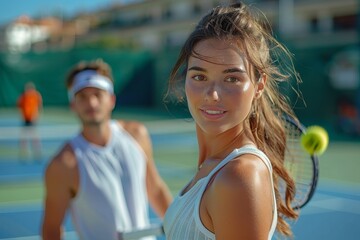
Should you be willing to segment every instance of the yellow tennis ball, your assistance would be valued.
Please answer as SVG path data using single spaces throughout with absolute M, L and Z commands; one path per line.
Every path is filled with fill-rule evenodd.
M 323 127 L 319 126 L 309 126 L 306 131 L 301 137 L 301 144 L 306 151 L 311 155 L 315 154 L 320 155 L 324 153 L 326 151 L 329 141 L 328 133 L 327 132 Z

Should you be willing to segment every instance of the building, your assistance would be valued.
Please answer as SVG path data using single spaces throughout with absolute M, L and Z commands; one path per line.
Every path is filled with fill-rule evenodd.
M 84 41 L 95 41 L 100 38 L 110 35 L 120 40 L 130 42 L 134 45 L 154 50 L 181 45 L 200 17 L 216 5 L 230 1 L 212 0 L 148 0 L 127 5 L 115 4 L 92 14 L 98 19 L 99 25 L 93 29 Z M 304 48 L 328 45 L 355 44 L 358 40 L 359 34 L 357 30 L 357 15 L 359 11 L 358 0 L 350 0 L 260 0 L 258 1 L 248 1 L 263 11 L 276 32 L 284 39 L 290 41 L 297 47 Z
M 48 21 L 40 23 L 35 23 L 33 20 L 26 16 L 21 16 L 15 21 L 8 26 L 7 26 L 5 34 L 5 41 L 8 49 L 12 52 L 26 52 L 30 50 L 32 45 L 38 42 L 45 41 L 48 37 L 49 39 L 51 27 L 55 26 L 58 24 L 52 25 L 54 24 L 47 24 L 50 22 Z
M 38 19 L 33 19 L 27 16 L 20 16 L 18 19 L 6 26 L 4 32 L 4 44 L 6 49 L 11 52 L 18 53 L 23 53 L 31 50 L 40 51 L 44 51 L 50 48 L 69 48 L 73 47 L 77 36 L 84 34 L 86 34 L 89 28 L 88 21 L 84 21 L 81 17 L 79 17 L 71 21 L 66 21 L 53 17 L 49 17 Z
M 214 6 L 233 1 L 219 0 L 143 0 L 129 4 L 115 3 L 91 13 L 83 13 L 67 21 L 61 21 L 51 18 L 40 20 L 33 20 L 26 17 L 21 17 L 6 28 L 6 42 L 9 49 L 16 51 L 28 51 L 34 43 L 52 40 L 54 46 L 58 45 L 62 47 L 72 47 L 75 43 L 86 44 L 90 43 L 95 44 L 105 38 L 110 38 L 114 41 L 122 42 L 126 47 L 131 46 L 148 49 L 155 51 L 165 48 L 177 47 L 181 45 L 200 17 Z M 250 0 L 246 2 L 253 4 L 264 12 L 273 27 L 274 31 L 278 33 L 281 38 L 291 42 L 295 47 L 304 48 L 322 46 L 326 45 L 331 46 L 342 44 L 355 44 L 360 36 L 357 30 L 358 21 L 357 16 L 359 11 L 358 0 Z

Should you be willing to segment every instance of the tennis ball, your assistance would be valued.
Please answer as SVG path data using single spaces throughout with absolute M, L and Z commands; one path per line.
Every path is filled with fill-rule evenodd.
M 323 127 L 319 126 L 309 126 L 306 131 L 301 137 L 301 144 L 306 151 L 311 155 L 315 154 L 320 155 L 324 153 L 327 148 L 329 140 L 328 134 L 327 132 Z

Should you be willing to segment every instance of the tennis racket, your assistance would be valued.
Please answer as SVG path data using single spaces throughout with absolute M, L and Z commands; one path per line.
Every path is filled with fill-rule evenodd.
M 319 173 L 319 168 L 318 157 L 315 155 L 311 155 L 302 148 L 301 141 L 301 135 L 306 132 L 306 127 L 300 123 L 295 121 L 286 115 L 285 120 L 285 128 L 287 136 L 286 141 L 286 148 L 284 165 L 294 179 L 296 186 L 296 191 L 294 200 L 292 206 L 295 209 L 299 209 L 303 207 L 310 201 L 314 194 L 317 185 Z M 280 182 L 280 189 L 284 189 L 281 184 Z M 285 191 L 281 191 L 284 196 Z
M 319 171 L 318 157 L 315 155 L 311 155 L 305 151 L 301 145 L 301 135 L 306 132 L 306 127 L 287 116 L 285 116 L 286 146 L 284 165 L 294 179 L 296 186 L 296 191 L 292 206 L 295 209 L 299 209 L 305 206 L 310 201 L 313 196 L 317 186 Z M 160 224 L 156 225 L 153 225 L 149 228 L 141 230 L 136 230 L 132 232 L 124 233 L 119 234 L 119 240 L 133 240 L 148 236 L 159 236 L 164 234 L 163 226 Z M 285 198 L 285 186 L 283 182 L 280 182 L 280 189 L 281 193 Z

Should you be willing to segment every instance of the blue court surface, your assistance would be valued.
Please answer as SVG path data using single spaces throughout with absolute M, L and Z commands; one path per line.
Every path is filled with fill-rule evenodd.
M 0 123 L 0 239 L 22 240 L 39 239 L 42 217 L 42 204 L 43 192 L 42 179 L 44 170 L 48 160 L 57 150 L 65 140 L 77 131 L 77 124 L 60 125 L 45 124 L 38 130 L 42 145 L 42 156 L 32 161 L 30 157 L 21 159 L 18 154 L 19 150 L 18 141 L 21 131 L 18 126 L 11 126 L 11 121 L 7 122 L 4 118 Z M 302 210 L 298 221 L 291 223 L 294 234 L 294 239 L 305 240 L 325 239 L 329 240 L 346 239 L 360 239 L 360 184 L 357 176 L 342 180 L 335 174 L 342 171 L 342 164 L 347 164 L 345 160 L 340 164 L 335 166 L 337 160 L 330 160 L 331 156 L 337 156 L 335 150 L 329 149 L 329 153 L 324 156 L 320 165 L 323 175 L 320 175 L 319 185 L 313 198 Z M 160 173 L 168 184 L 174 195 L 188 181 L 193 173 L 196 160 L 196 141 L 193 131 L 192 123 L 185 123 L 179 124 L 175 121 L 147 121 L 153 142 L 155 159 Z M 360 143 L 355 143 L 353 148 L 355 153 L 349 157 L 357 156 L 357 159 L 348 159 L 354 166 L 347 167 L 352 171 L 358 173 L 360 164 L 359 151 Z M 78 239 L 68 217 L 65 222 L 65 239 Z M 160 221 L 152 214 L 153 222 Z M 343 147 L 338 148 L 334 145 L 336 152 Z M 348 174 L 343 172 L 342 176 Z M 278 239 L 284 239 L 279 236 Z M 158 239 L 166 239 L 162 237 Z
M 359 239 L 360 233 L 359 221 L 360 217 L 360 198 L 359 194 L 337 191 L 329 191 L 320 187 L 317 192 L 313 200 L 304 208 L 298 221 L 292 224 L 295 237 L 295 239 L 349 239 Z M 15 204 L 8 204 L 0 206 L 0 239 L 11 239 L 16 240 L 29 239 L 39 239 L 39 234 L 42 212 L 42 207 L 41 203 L 19 203 Z M 76 235 L 74 232 L 70 221 L 66 219 L 65 228 L 67 232 L 64 239 L 77 239 Z

